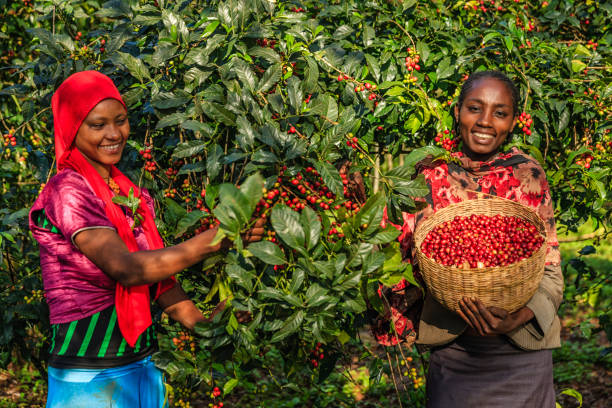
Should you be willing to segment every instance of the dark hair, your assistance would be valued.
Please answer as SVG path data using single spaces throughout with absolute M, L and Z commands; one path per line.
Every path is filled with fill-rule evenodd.
M 516 117 L 519 113 L 519 101 L 520 97 L 519 90 L 513 82 L 507 75 L 499 71 L 491 70 L 489 71 L 481 71 L 471 74 L 461 87 L 461 90 L 458 98 L 457 105 L 458 110 L 460 111 L 466 96 L 472 89 L 477 81 L 484 79 L 493 79 L 498 80 L 505 84 L 510 92 L 511 93 L 513 114 Z M 458 122 L 455 117 L 454 124 L 455 135 L 459 137 L 460 135 Z

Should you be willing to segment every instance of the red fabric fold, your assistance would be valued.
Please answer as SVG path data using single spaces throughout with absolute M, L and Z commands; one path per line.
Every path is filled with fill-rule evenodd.
M 102 177 L 74 145 L 74 140 L 83 121 L 94 107 L 104 99 L 115 99 L 125 105 L 118 90 L 110 78 L 96 71 L 83 71 L 72 75 L 63 82 L 52 97 L 52 107 L 54 119 L 56 164 L 58 171 L 67 168 L 71 168 L 86 178 L 96 195 L 104 202 L 106 215 L 116 228 L 119 235 L 131 252 L 140 250 L 135 238 L 121 207 L 112 202 L 113 193 Z M 148 285 L 126 287 L 117 283 L 115 293 L 115 303 L 119 328 L 127 343 L 133 348 L 139 336 L 152 324 L 150 308 L 150 294 Z M 142 198 L 137 212 L 143 217 L 142 226 L 150 249 L 157 249 L 165 247 L 156 227 L 154 218 Z M 142 197 L 139 189 L 113 165 L 111 172 L 111 176 L 120 189 L 121 194 L 127 196 L 132 188 L 136 197 Z M 157 284 L 156 297 L 173 287 L 176 281 L 173 277 Z

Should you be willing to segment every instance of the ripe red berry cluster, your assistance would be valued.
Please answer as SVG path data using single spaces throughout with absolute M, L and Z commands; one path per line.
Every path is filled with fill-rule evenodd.
M 145 170 L 151 172 L 155 171 L 157 166 L 153 159 L 151 152 L 152 151 L 151 146 L 149 142 L 145 143 L 145 149 L 140 150 L 139 153 L 145 160 L 146 158 L 145 167 L 144 165 Z
M 298 13 L 305 12 L 305 9 L 301 7 L 295 7 L 291 8 L 291 11 L 295 13 Z
M 16 138 L 13 133 L 3 134 L 4 142 L 4 146 L 6 147 L 10 146 L 9 145 L 14 147 L 15 146 L 17 145 L 17 141 Z
M 297 131 L 295 127 L 294 126 L 290 126 L 287 132 L 287 133 L 291 134 L 295 134 Z
M 593 157 L 591 153 L 586 153 L 581 155 L 580 155 L 578 159 L 576 160 L 576 164 L 585 168 L 585 169 L 589 169 L 591 166 L 591 162 L 593 161 Z
M 315 347 L 310 353 L 310 362 L 313 368 L 317 368 L 319 364 L 319 361 L 324 359 L 324 351 L 322 347 L 322 346 L 321 342 L 317 343 Z
M 453 151 L 457 147 L 458 141 L 454 137 L 454 133 L 447 129 L 442 132 L 438 133 L 434 139 L 437 144 L 442 147 L 448 151 Z
M 587 44 L 586 45 L 587 48 L 592 48 L 594 52 L 597 48 L 599 44 L 598 43 L 593 41 L 594 40 L 588 40 Z
M 359 139 L 352 134 L 354 133 L 349 133 L 345 136 L 347 136 L 347 140 L 346 142 L 347 146 L 348 146 L 353 149 L 357 149 L 358 147 L 358 145 Z
M 80 41 L 82 37 L 82 33 L 80 31 L 78 32 L 77 32 L 75 36 L 75 40 Z
M 262 38 L 264 39 L 257 39 L 256 42 L 258 46 L 265 47 L 274 48 L 276 44 L 276 40 L 272 39 Z
M 219 397 L 220 397 L 222 392 L 221 392 L 220 388 L 215 386 L 212 391 L 210 395 L 211 399 L 215 400 Z M 208 405 L 212 408 L 223 408 L 224 404 L 223 402 L 215 402 Z
M 529 257 L 543 244 L 544 240 L 534 225 L 519 217 L 496 215 L 492 217 L 481 215 L 472 215 L 468 216 L 457 216 L 452 220 L 439 225 L 429 232 L 421 245 L 421 251 L 428 257 L 445 266 L 453 266 L 459 268 L 476 268 L 502 266 L 509 265 Z
M 525 135 L 530 136 L 532 133 L 530 129 L 531 126 L 533 122 L 531 115 L 525 112 L 522 112 L 519 116 L 517 123 L 517 124 L 522 131 Z
M 419 64 L 418 64 L 420 60 L 420 56 L 415 49 L 409 47 L 408 46 L 407 51 L 409 55 L 405 58 L 405 65 L 407 70 L 410 71 L 417 70 L 415 71 L 420 71 L 421 68 Z
M 106 41 L 103 37 L 101 40 L 100 38 L 100 49 L 99 47 L 100 53 L 104 53 L 105 51 L 105 47 Z
M 530 32 L 534 30 L 536 26 L 535 27 L 535 23 L 533 19 L 530 19 L 526 25 L 525 25 L 522 20 L 518 15 L 516 18 L 516 26 L 520 28 L 524 31 L 526 31 Z

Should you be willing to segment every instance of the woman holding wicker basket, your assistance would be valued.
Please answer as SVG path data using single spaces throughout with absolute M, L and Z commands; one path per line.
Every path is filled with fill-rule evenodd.
M 424 175 L 430 190 L 425 199 L 427 206 L 417 214 L 404 214 L 404 221 L 399 238 L 404 259 L 414 263 L 416 276 L 423 267 L 415 258 L 419 248 L 415 243 L 415 230 L 418 236 L 419 226 L 443 208 L 472 200 L 492 197 L 498 201 L 511 200 L 513 205 L 522 205 L 540 221 L 543 245 L 540 251 L 542 261 L 537 272 L 527 285 L 534 287 L 528 297 L 512 310 L 491 305 L 475 296 L 463 296 L 445 306 L 426 284 L 424 302 L 414 301 L 417 289 L 404 282 L 382 291 L 389 309 L 388 318 L 394 322 L 391 329 L 384 333 L 385 325 L 381 324 L 374 330 L 380 343 L 391 346 L 404 336 L 414 335 L 412 328 L 418 328 L 417 344 L 431 349 L 427 382 L 427 406 L 431 408 L 472 407 L 555 407 L 552 367 L 552 348 L 560 347 L 560 322 L 556 312 L 562 299 L 563 283 L 552 202 L 545 173 L 537 161 L 515 147 L 502 154 L 500 148 L 517 123 L 519 95 L 517 88 L 507 76 L 498 71 L 483 71 L 471 75 L 463 85 L 455 109 L 455 133 L 461 137 L 462 150 L 452 155 L 458 160 L 449 162 L 419 163 L 419 173 Z M 479 269 L 467 264 L 463 266 L 475 273 L 486 269 L 494 271 L 504 268 L 485 268 L 479 263 Z M 457 276 L 463 272 L 461 265 L 455 265 L 451 272 Z M 491 286 L 504 286 L 502 281 Z M 531 264 L 519 261 L 522 266 Z

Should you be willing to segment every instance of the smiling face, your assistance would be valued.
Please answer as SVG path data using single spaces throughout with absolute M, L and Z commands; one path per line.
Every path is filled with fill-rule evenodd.
M 75 140 L 75 145 L 78 149 L 103 178 L 107 178 L 110 173 L 111 166 L 117 163 L 120 159 L 129 134 L 130 128 L 127 116 L 127 112 L 123 105 L 115 99 L 105 99 L 96 105 L 89 113 L 81 125 L 77 133 Z
M 459 129 L 463 143 L 463 151 L 471 160 L 486 161 L 495 155 L 504 141 L 515 125 L 517 118 L 513 108 L 512 94 L 507 85 L 498 79 L 490 78 L 482 78 L 473 84 L 472 88 L 465 97 L 461 106 L 455 106 L 455 117 L 459 125 Z

